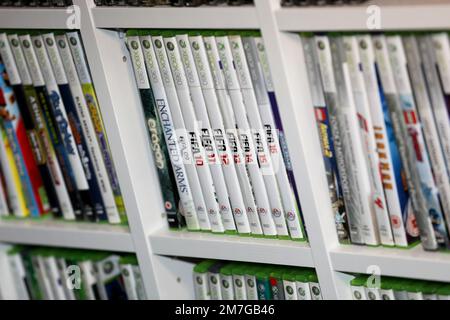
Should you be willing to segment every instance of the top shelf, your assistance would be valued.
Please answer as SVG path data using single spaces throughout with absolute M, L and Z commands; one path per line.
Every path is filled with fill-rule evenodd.
M 97 28 L 136 28 L 191 29 L 259 29 L 259 27 L 256 10 L 254 6 L 243 6 L 241 7 L 207 7 L 185 8 L 161 7 L 139 8 L 132 7 L 125 8 L 103 7 L 97 7 L 92 9 L 93 17 Z
M 450 29 L 450 0 L 373 0 L 361 5 L 335 7 L 337 6 L 286 8 L 281 8 L 275 13 L 279 29 L 283 31 L 367 31 L 392 30 L 429 30 Z M 371 23 L 370 16 L 375 11 L 370 11 L 369 7 L 374 5 L 379 7 L 380 29 L 368 29 L 368 19 Z
M 78 19 L 74 19 L 75 15 L 73 12 L 68 9 L 58 8 L 0 8 L 0 28 L 3 29 L 79 29 L 79 24 Z

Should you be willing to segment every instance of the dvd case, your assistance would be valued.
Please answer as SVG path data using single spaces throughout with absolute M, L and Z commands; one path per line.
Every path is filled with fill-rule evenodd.
M 138 36 L 132 36 L 132 32 L 128 32 L 127 37 L 128 48 L 129 48 L 137 84 L 140 92 L 146 122 L 150 137 L 151 147 L 158 172 L 159 181 L 161 185 L 164 204 L 167 216 L 169 227 L 177 229 L 183 227 L 183 222 L 182 217 L 178 215 L 181 210 L 178 206 L 179 196 L 176 187 L 175 179 L 169 163 L 169 154 L 165 142 L 162 126 L 158 116 L 157 107 L 155 103 L 155 99 L 151 87 L 145 65 L 144 57 Z M 188 199 L 189 203 L 193 204 L 192 199 Z

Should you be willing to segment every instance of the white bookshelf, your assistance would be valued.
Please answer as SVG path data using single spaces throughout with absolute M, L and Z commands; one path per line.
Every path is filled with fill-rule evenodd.
M 2 220 L 0 223 L 0 242 L 45 246 L 66 247 L 84 249 L 102 250 L 124 252 L 134 252 L 134 247 L 131 235 L 128 227 L 122 226 L 100 225 L 85 223 L 55 221 L 21 220 Z
M 136 252 L 142 271 L 149 298 L 194 298 L 191 275 L 194 260 L 200 258 L 221 259 L 316 268 L 324 297 L 328 299 L 350 299 L 347 272 L 366 273 L 369 266 L 378 266 L 384 275 L 443 281 L 450 281 L 450 254 L 423 251 L 420 246 L 410 249 L 370 248 L 338 244 L 323 166 L 318 135 L 316 130 L 301 46 L 296 33 L 304 31 L 331 31 L 366 30 L 367 5 L 353 7 L 281 8 L 278 0 L 255 0 L 255 6 L 242 7 L 156 8 L 96 8 L 91 0 L 73 0 L 79 8 L 79 24 L 100 104 L 128 214 L 130 229 L 104 225 L 93 226 L 48 222 L 0 221 L 0 241 L 18 243 L 131 252 Z M 282 118 L 285 129 L 310 243 L 177 231 L 168 231 L 157 176 L 150 150 L 139 97 L 122 33 L 111 30 L 128 28 L 186 29 L 259 29 L 265 39 Z M 408 0 L 375 0 L 368 3 L 381 7 L 381 30 L 450 29 L 450 0 L 430 1 Z M 59 9 L 0 9 L 0 28 L 67 28 L 67 19 L 71 14 Z

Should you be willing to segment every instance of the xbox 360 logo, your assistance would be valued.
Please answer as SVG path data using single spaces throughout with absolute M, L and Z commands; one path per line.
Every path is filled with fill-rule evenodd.
M 199 46 L 198 41 L 197 43 L 196 41 L 192 43 L 192 48 L 193 46 L 194 50 L 197 50 L 195 51 L 199 50 L 200 47 Z
M 236 279 L 235 281 L 235 285 L 239 288 L 241 288 L 243 285 L 242 281 L 240 279 Z
M 29 47 L 30 49 L 30 45 L 31 45 L 29 41 L 28 40 L 24 40 L 23 42 L 23 46 L 28 49 Z
M 34 42 L 34 43 L 37 48 L 41 48 L 42 46 L 42 42 L 38 39 L 37 38 Z
M 70 43 L 74 46 L 78 45 L 77 44 L 77 39 L 75 37 L 71 37 L 70 39 Z
M 319 294 L 320 296 L 320 289 L 317 287 L 313 287 L 312 290 L 314 295 L 318 296 Z
M 16 49 L 19 45 L 19 41 L 16 39 L 12 39 L 11 43 L 13 47 L 16 47 Z
M 383 294 L 382 297 L 383 300 L 391 300 L 389 295 L 385 294 Z
M 137 50 L 139 47 L 138 42 L 136 41 L 132 41 L 131 44 L 131 46 L 133 50 Z
M 114 267 L 114 266 L 112 262 L 106 262 L 103 267 L 103 271 L 105 274 L 109 274 L 113 271 Z
M 383 46 L 381 42 L 377 40 L 375 43 L 375 45 L 376 49 L 380 50 L 384 47 Z
M 162 44 L 160 40 L 156 39 L 158 40 L 155 40 L 155 45 L 158 49 L 162 48 Z
M 260 51 L 264 51 L 264 45 L 262 43 L 258 43 L 257 45 L 257 49 Z
M 320 50 L 324 50 L 325 48 L 325 43 L 323 41 L 319 41 L 318 43 L 318 47 Z
M 368 295 L 369 299 L 372 300 L 376 300 L 376 297 L 374 293 L 373 292 L 369 292 Z
M 355 291 L 354 294 L 355 299 L 357 300 L 361 300 L 362 298 L 362 296 L 360 292 L 359 291 Z
M 239 48 L 239 44 L 236 42 L 232 42 L 233 49 L 238 49 Z
M 181 39 L 179 42 L 180 46 L 183 48 L 187 47 L 186 46 L 186 42 L 185 41 Z
M 55 44 L 54 43 L 53 39 L 49 38 L 47 38 L 46 41 L 47 45 L 51 47 Z
M 360 43 L 360 48 L 364 50 L 366 50 L 368 46 L 366 41 L 365 40 L 361 40 Z
M 222 279 L 222 284 L 224 288 L 228 289 L 229 287 L 229 282 L 228 281 L 224 279 L 223 281 Z
M 173 51 L 175 48 L 173 43 L 172 42 L 168 42 L 167 45 L 167 49 L 168 47 L 169 51 Z
M 286 289 L 287 293 L 290 295 L 292 295 L 294 292 L 293 288 L 291 286 L 287 286 Z
M 123 269 L 122 271 L 122 275 L 125 277 L 129 277 L 130 273 L 129 273 L 128 269 Z
M 146 49 L 150 49 L 151 45 L 150 41 L 146 40 L 144 40 L 143 43 L 144 48 Z
M 305 289 L 301 287 L 298 289 L 298 294 L 303 297 L 306 295 Z
M 251 288 L 253 288 L 255 284 L 253 280 L 252 279 L 248 279 L 247 281 L 247 285 Z
M 208 43 L 206 43 L 205 46 L 206 50 L 209 50 L 207 51 L 211 50 L 211 45 Z
M 66 44 L 64 40 L 59 40 L 58 43 L 59 47 L 63 49 L 67 48 L 66 47 Z
M 197 279 L 196 280 L 197 284 L 202 285 L 203 283 L 203 279 L 199 276 L 195 278 Z
M 217 284 L 217 278 L 215 276 L 211 276 L 210 279 L 211 283 L 215 284 L 213 285 Z
M 225 47 L 223 43 L 219 43 L 218 45 L 218 49 L 221 51 L 223 51 Z

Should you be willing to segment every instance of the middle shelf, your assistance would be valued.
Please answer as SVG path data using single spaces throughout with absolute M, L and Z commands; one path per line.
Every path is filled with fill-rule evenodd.
M 314 267 L 311 250 L 308 243 L 288 241 L 235 236 L 225 235 L 215 235 L 213 234 L 162 230 L 155 233 L 150 236 L 150 243 L 154 254 L 173 256 L 201 258 L 224 260 L 229 260 L 258 263 L 285 265 L 308 267 Z

